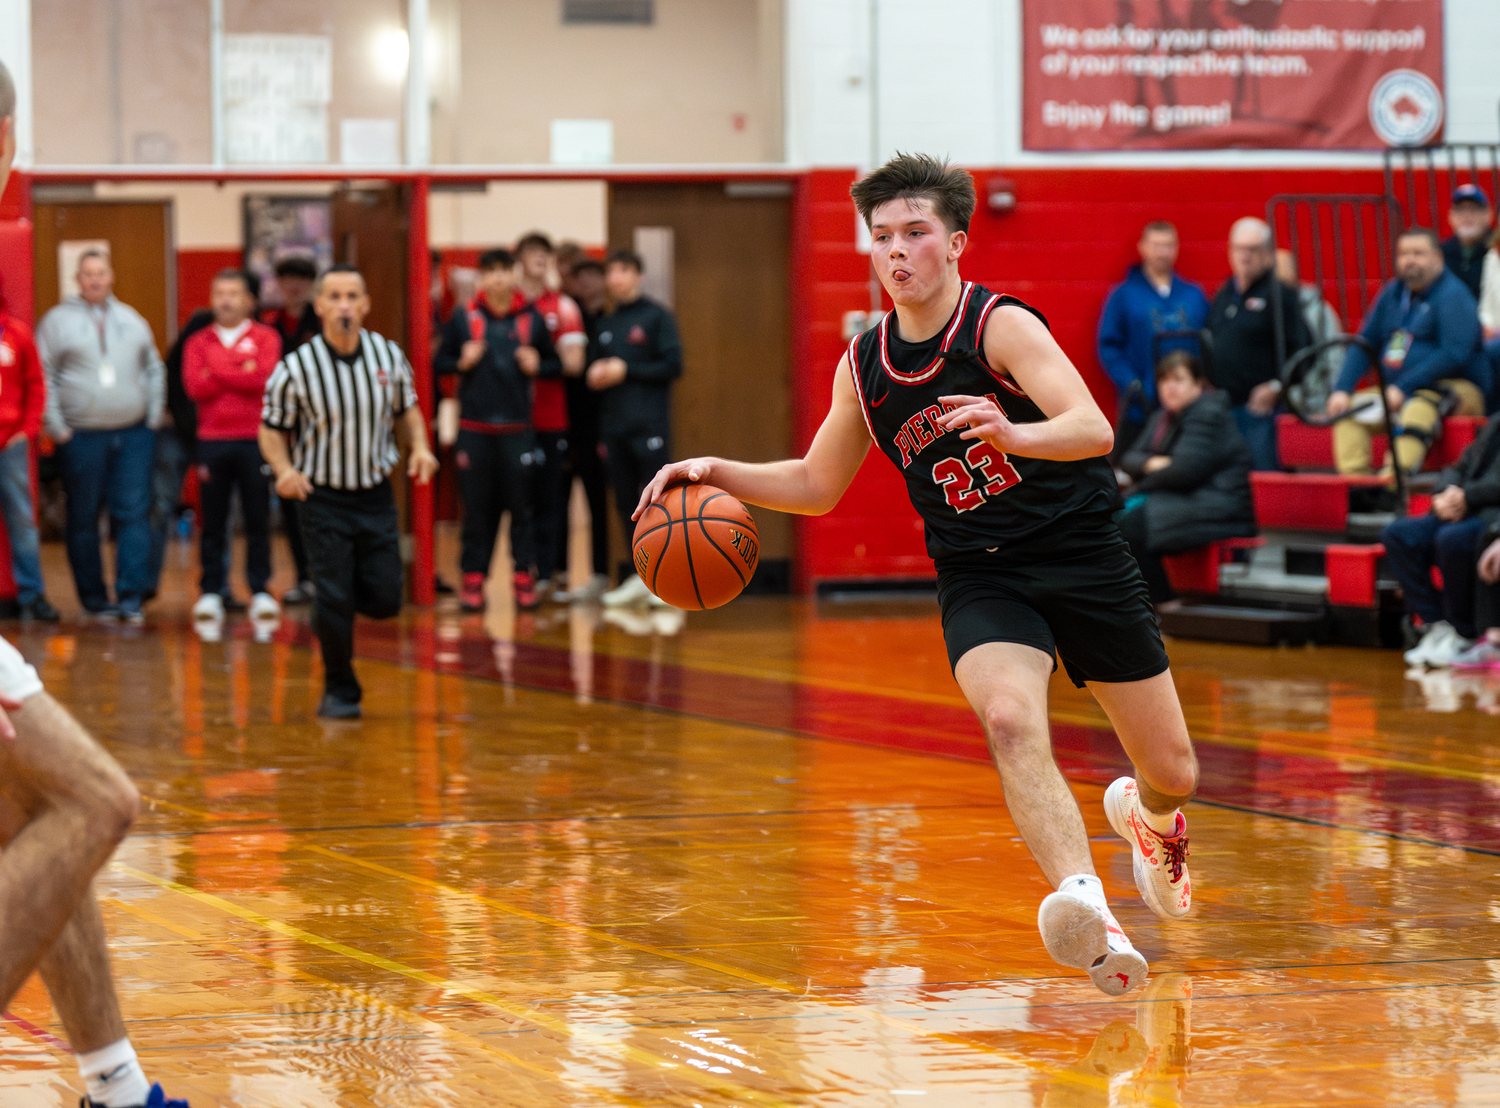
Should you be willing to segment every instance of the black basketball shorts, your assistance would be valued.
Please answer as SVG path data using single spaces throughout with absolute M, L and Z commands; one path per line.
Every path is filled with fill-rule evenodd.
M 1080 689 L 1089 681 L 1113 683 L 1143 680 L 1164 672 L 1170 665 L 1161 638 L 1157 617 L 1135 559 L 1112 521 L 1058 535 L 1054 541 L 1029 541 L 1023 550 L 1002 548 L 946 558 L 938 562 L 938 596 L 950 666 L 976 646 L 993 642 L 1021 643 L 1061 658 L 1069 676 Z

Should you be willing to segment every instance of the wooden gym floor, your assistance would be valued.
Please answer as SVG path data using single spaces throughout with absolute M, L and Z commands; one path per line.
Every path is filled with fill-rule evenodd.
M 247 620 L 231 621 L 221 643 L 201 643 L 188 626 L 189 572 L 179 567 L 146 627 L 6 628 L 57 694 L 109 745 L 149 798 L 134 832 L 98 879 L 129 1028 L 150 1075 L 194 1104 L 268 1108 L 530 1106 L 1500 1105 L 1500 726 L 1495 718 L 1500 679 L 1407 678 L 1395 654 L 1340 649 L 1270 650 L 1172 643 L 1174 667 L 1204 768 L 1202 797 L 1189 808 L 1197 907 L 1186 922 L 1161 924 L 1138 901 L 1126 846 L 1109 832 L 1100 804 L 1104 785 L 1127 766 L 1091 699 L 1055 682 L 1056 745 L 1095 839 L 1095 856 L 1121 921 L 1153 964 L 1146 989 L 1114 1001 L 1045 957 L 1034 922 L 1046 886 L 1016 837 L 976 726 L 950 678 L 932 600 L 849 605 L 746 598 L 717 613 L 608 616 L 580 607 L 515 616 L 500 593 L 489 618 L 419 612 L 359 631 L 368 718 L 357 724 L 317 723 L 318 665 L 301 613 L 258 643 Z M 33 979 L 0 1023 L 0 1105 L 37 1108 L 76 1103 L 78 1081 L 42 988 Z M 72 600 L 58 550 L 47 550 L 55 600 Z

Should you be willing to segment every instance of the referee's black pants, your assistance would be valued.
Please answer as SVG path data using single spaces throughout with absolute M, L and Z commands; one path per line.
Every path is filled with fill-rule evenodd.
M 461 572 L 488 575 L 503 514 L 510 510 L 512 555 L 516 571 L 530 573 L 536 561 L 532 507 L 538 445 L 533 431 L 490 433 L 461 428 L 455 446 L 455 458 L 464 516 L 461 535 Z
M 299 511 L 315 595 L 313 626 L 321 646 L 325 675 L 325 691 L 343 701 L 358 703 L 363 692 L 352 667 L 355 613 L 372 618 L 391 618 L 399 613 L 403 600 L 403 573 L 399 543 L 397 510 L 388 480 L 373 489 L 353 491 L 316 487 Z

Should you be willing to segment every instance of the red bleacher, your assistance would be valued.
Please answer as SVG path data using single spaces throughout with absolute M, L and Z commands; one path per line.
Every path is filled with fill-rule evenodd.
M 1331 470 L 1335 467 L 1332 429 L 1328 427 L 1314 427 L 1302 422 L 1294 415 L 1283 414 L 1277 417 L 1278 448 L 1282 465 L 1294 470 Z M 1486 421 L 1484 417 L 1450 416 L 1443 421 L 1444 432 L 1433 445 L 1425 461 L 1424 470 L 1439 470 L 1453 463 L 1474 440 Z M 1373 437 L 1371 466 L 1378 468 L 1384 464 L 1388 438 L 1382 434 Z

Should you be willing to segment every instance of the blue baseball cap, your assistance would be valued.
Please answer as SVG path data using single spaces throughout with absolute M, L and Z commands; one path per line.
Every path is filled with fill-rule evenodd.
M 1451 204 L 1468 203 L 1474 203 L 1486 208 L 1490 207 L 1489 199 L 1486 193 L 1473 183 L 1466 183 L 1457 187 L 1452 194 Z

